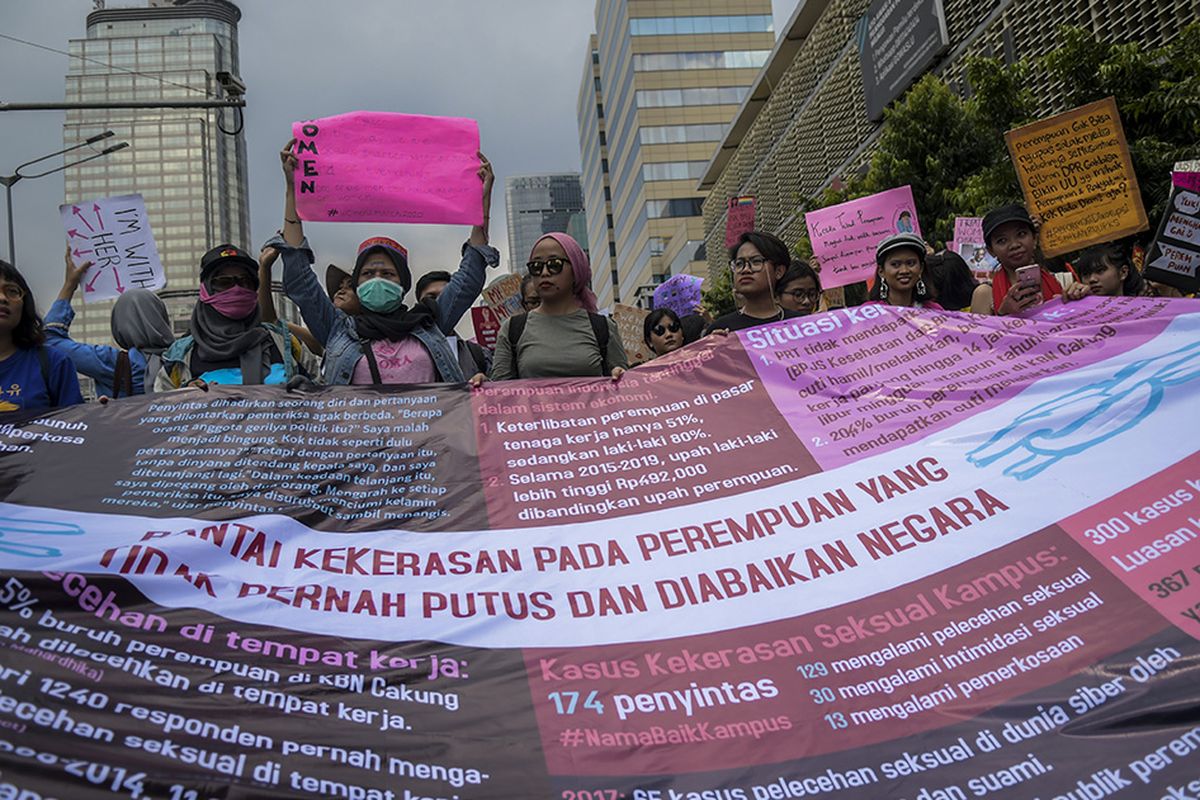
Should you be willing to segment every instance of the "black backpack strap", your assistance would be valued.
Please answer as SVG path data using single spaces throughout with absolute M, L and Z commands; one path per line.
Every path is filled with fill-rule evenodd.
M 381 374 L 371 341 L 362 341 L 362 348 L 364 355 L 367 360 L 372 379 L 374 385 L 380 385 L 383 383 Z
M 487 360 L 486 355 L 482 347 L 478 343 L 467 341 L 465 343 L 468 351 L 475 366 L 476 372 L 487 373 Z
M 133 388 L 132 366 L 128 350 L 119 350 L 114 368 L 113 387 L 113 399 L 123 396 L 128 397 L 134 395 Z
M 589 317 L 600 353 L 601 361 L 602 375 L 608 376 L 610 372 L 607 355 L 607 351 L 609 342 L 609 330 L 607 317 L 596 313 L 589 312 Z
M 51 369 L 47 346 L 43 345 L 37 346 L 37 353 L 42 380 L 47 392 L 50 407 L 57 407 L 58 403 L 58 398 L 51 380 Z
M 514 372 L 519 379 L 520 373 L 517 344 L 523 333 L 527 319 L 527 314 L 521 314 L 509 318 L 508 341 L 510 345 L 513 368 Z

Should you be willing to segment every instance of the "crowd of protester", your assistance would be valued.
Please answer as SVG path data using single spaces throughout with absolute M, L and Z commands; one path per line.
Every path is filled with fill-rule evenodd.
M 261 249 L 258 258 L 232 243 L 215 246 L 200 259 L 198 295 L 187 335 L 176 338 L 165 303 L 151 291 L 131 288 L 114 304 L 110 323 L 115 346 L 82 344 L 71 339 L 72 300 L 91 263 L 75 266 L 68 252 L 63 287 L 43 320 L 24 277 L 11 265 L 0 260 L 0 413 L 60 407 L 83 402 L 77 373 L 93 379 L 100 402 L 139 394 L 226 384 L 384 385 L 497 381 L 537 378 L 607 377 L 617 382 L 631 365 L 616 323 L 598 309 L 588 257 L 577 241 L 565 233 L 548 233 L 533 245 L 520 286 L 521 313 L 504 319 L 493 352 L 455 333 L 459 321 L 481 295 L 488 267 L 498 266 L 499 254 L 487 237 L 494 172 L 482 153 L 478 154 L 484 218 L 463 245 L 456 271 L 427 271 L 414 286 L 407 248 L 387 235 L 370 236 L 358 246 L 349 271 L 330 262 L 320 282 L 313 270 L 315 258 L 296 210 L 294 139 L 279 153 L 285 181 L 282 227 Z M 1051 271 L 1038 249 L 1038 220 L 1017 204 L 992 209 L 981 221 L 986 250 L 998 263 L 987 282 L 956 252 L 935 249 L 909 229 L 878 242 L 867 303 L 1014 316 L 1041 302 L 1075 300 L 1085 296 L 1179 296 L 1178 292 L 1144 280 L 1126 240 L 1092 247 L 1067 260 L 1064 271 Z M 795 258 L 787 244 L 768 232 L 752 231 L 742 234 L 728 253 L 736 310 L 714 317 L 699 308 L 684 317 L 669 308 L 655 308 L 644 318 L 644 344 L 656 359 L 701 339 L 826 310 L 818 261 Z M 303 326 L 280 321 L 271 294 L 272 267 L 281 260 L 284 292 L 300 311 Z

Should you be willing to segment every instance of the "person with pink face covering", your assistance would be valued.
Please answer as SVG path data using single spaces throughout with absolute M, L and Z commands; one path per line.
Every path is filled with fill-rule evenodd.
M 155 391 L 166 391 L 191 385 L 224 384 L 254 384 L 283 385 L 299 374 L 310 378 L 318 374 L 315 359 L 281 323 L 264 323 L 258 303 L 259 263 L 247 253 L 229 243 L 212 249 L 201 259 L 200 298 L 193 308 L 190 333 L 178 339 L 162 356 L 162 364 L 154 383 Z
M 590 287 L 591 271 L 587 257 L 578 243 L 566 233 L 548 233 L 534 244 L 527 267 L 541 304 L 527 313 L 508 318 L 501 325 L 490 379 L 496 381 L 523 378 L 597 377 L 610 376 L 616 381 L 628 367 L 628 360 L 614 320 L 598 314 L 595 296 Z M 484 379 L 481 374 L 471 380 L 476 386 Z

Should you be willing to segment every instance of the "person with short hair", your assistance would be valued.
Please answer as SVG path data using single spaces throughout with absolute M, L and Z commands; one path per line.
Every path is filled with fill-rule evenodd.
M 812 314 L 818 309 L 822 292 L 818 273 L 808 264 L 797 260 L 788 269 L 778 283 L 777 292 L 779 303 L 783 308 L 804 315 Z
M 868 295 L 869 300 L 879 304 L 903 307 L 916 307 L 940 310 L 941 306 L 935 300 L 935 290 L 930 282 L 924 281 L 924 267 L 927 256 L 926 242 L 916 233 L 899 233 L 888 237 L 877 245 L 875 255 L 877 265 L 874 282 Z
M 46 346 L 46 334 L 28 283 L 20 272 L 6 261 L 0 260 L 0 415 L 28 411 L 63 407 L 82 403 L 83 399 L 76 373 L 69 358 L 60 351 Z
M 1085 284 L 1074 284 L 1065 291 L 1055 276 L 1038 262 L 1037 232 L 1032 218 L 1024 207 L 1019 205 L 1007 205 L 990 211 L 982 220 L 983 235 L 988 252 L 1000 262 L 993 274 L 992 301 L 993 314 L 1011 315 L 1020 313 L 1039 303 L 1060 295 L 1064 301 L 1077 299 L 1089 293 Z M 1036 285 L 1024 286 L 1017 280 L 1017 268 L 1036 264 L 1039 269 L 1039 281 Z
M 490 370 L 492 361 L 490 353 L 478 344 L 453 334 L 447 334 L 447 340 L 455 350 L 463 376 L 473 376 L 479 373 L 485 373 Z M 427 273 L 418 280 L 415 291 L 419 303 L 437 300 L 452 278 L 448 271 L 436 270 Z
M 92 262 L 88 261 L 76 267 L 67 251 L 63 286 L 44 320 L 47 344 L 65 354 L 71 361 L 76 372 L 92 377 L 99 397 L 112 399 L 151 392 L 165 352 L 176 340 L 168 311 L 162 300 L 152 291 L 139 288 L 127 288 L 113 305 L 110 324 L 112 336 L 118 347 L 77 342 L 70 337 L 70 327 L 75 315 L 70 303 Z
M 737 311 L 719 317 L 709 325 L 707 333 L 735 331 L 802 316 L 799 312 L 789 310 L 777 302 L 775 289 L 792 264 L 789 249 L 780 239 L 766 232 L 750 231 L 742 234 L 729 252 L 735 298 L 740 295 L 742 302 Z
M 644 319 L 644 342 L 656 356 L 662 356 L 681 348 L 686 344 L 683 324 L 681 318 L 673 310 L 666 308 L 657 308 L 650 312 Z

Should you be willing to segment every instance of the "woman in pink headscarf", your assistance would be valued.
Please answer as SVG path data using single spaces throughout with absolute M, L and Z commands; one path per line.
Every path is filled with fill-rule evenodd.
M 590 287 L 591 271 L 587 257 L 578 243 L 566 233 L 548 233 L 535 243 L 527 267 L 541 304 L 529 312 L 505 320 L 499 333 L 490 379 L 610 376 L 615 380 L 628 368 L 628 360 L 614 320 L 597 313 L 596 298 Z M 478 385 L 483 376 L 477 376 L 471 382 Z

